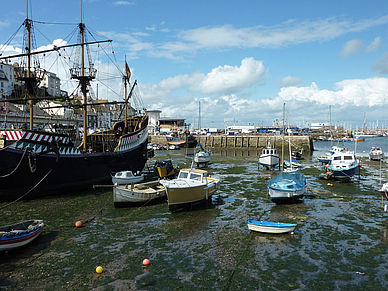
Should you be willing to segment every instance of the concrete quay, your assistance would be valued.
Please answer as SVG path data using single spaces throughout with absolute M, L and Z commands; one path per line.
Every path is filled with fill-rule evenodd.
M 220 148 L 230 148 L 253 149 L 261 149 L 267 146 L 268 140 L 269 138 L 272 146 L 279 150 L 282 148 L 283 136 L 267 135 L 247 134 L 245 135 L 238 135 L 234 136 L 224 135 L 215 135 L 201 136 L 200 139 L 203 147 Z M 314 149 L 313 144 L 313 138 L 309 135 L 304 135 L 302 136 L 284 136 L 284 144 L 285 150 L 288 150 L 289 142 L 290 140 L 292 150 L 302 151 L 307 154 L 312 153 Z M 164 135 L 149 135 L 149 142 L 166 145 L 169 144 Z M 196 140 L 198 141 L 198 137 L 196 136 Z

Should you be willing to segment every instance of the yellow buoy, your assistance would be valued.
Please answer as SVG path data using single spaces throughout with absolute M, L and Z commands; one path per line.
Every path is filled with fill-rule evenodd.
M 99 265 L 96 269 L 96 273 L 100 274 L 101 273 L 103 272 L 103 268 L 100 266 Z

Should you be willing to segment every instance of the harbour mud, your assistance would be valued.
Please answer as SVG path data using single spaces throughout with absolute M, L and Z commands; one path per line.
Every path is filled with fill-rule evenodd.
M 305 158 L 303 171 L 308 181 L 308 192 L 302 204 L 276 205 L 270 201 L 266 187 L 267 180 L 280 172 L 258 170 L 257 156 L 252 154 L 239 156 L 214 154 L 208 171 L 221 179 L 221 187 L 212 203 L 188 212 L 170 213 L 166 203 L 129 208 L 114 208 L 111 189 L 95 189 L 85 193 L 71 193 L 64 197 L 19 201 L 13 204 L 0 203 L 0 214 L 3 225 L 29 219 L 43 219 L 45 223 L 44 231 L 36 240 L 20 249 L 0 254 L 0 290 L 223 290 L 387 290 L 388 246 L 388 214 L 383 212 L 381 196 L 376 190 L 380 182 L 380 166 L 364 159 L 362 173 L 350 183 L 345 183 L 323 180 L 317 178 L 323 167 L 313 158 Z M 248 219 L 298 223 L 294 234 L 277 235 L 249 232 L 247 225 Z M 186 149 L 158 152 L 154 159 L 173 158 L 181 167 L 190 165 L 190 156 L 186 158 Z M 150 265 L 144 267 L 142 263 L 145 258 L 150 259 Z M 77 229 L 74 223 L 79 220 L 83 222 L 83 226 Z M 95 270 L 98 265 L 104 269 L 100 275 Z

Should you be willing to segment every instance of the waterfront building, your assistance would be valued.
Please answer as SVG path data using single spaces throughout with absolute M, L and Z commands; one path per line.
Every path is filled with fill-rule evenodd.
M 14 66 L 11 65 L 3 62 L 0 62 L 0 98 L 4 98 L 9 96 L 12 94 L 14 86 Z
M 50 72 L 46 72 L 40 84 L 40 87 L 46 88 L 48 93 L 49 94 L 55 97 L 61 97 L 62 95 L 60 87 L 60 78 L 54 73 Z

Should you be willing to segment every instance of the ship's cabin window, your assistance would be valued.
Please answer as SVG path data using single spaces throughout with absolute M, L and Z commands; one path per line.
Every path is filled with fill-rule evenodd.
M 344 156 L 344 160 L 352 160 L 352 156 Z
M 190 179 L 195 180 L 201 180 L 201 174 L 193 173 L 191 173 L 190 178 Z
M 182 178 L 185 179 L 188 177 L 188 172 L 182 172 L 182 170 L 179 174 L 178 178 Z

